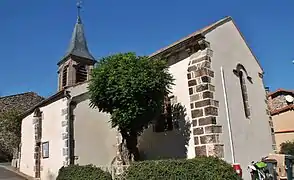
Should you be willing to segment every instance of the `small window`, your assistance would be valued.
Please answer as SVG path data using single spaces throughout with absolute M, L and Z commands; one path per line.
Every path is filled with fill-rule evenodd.
M 76 83 L 85 82 L 87 79 L 87 70 L 85 66 L 78 66 L 76 73 Z
M 243 103 L 244 111 L 246 118 L 249 118 L 250 116 L 249 102 L 248 98 L 248 94 L 246 84 L 246 80 L 248 80 L 251 84 L 252 82 L 252 78 L 249 76 L 248 75 L 246 70 L 243 65 L 239 64 L 238 64 L 235 70 L 232 70 L 239 79 L 241 92 L 242 98 Z
M 245 115 L 248 118 L 250 115 L 248 101 L 248 95 L 246 85 L 244 76 L 242 71 L 239 71 L 239 79 L 240 83 L 241 91 L 243 102 L 244 109 Z
M 42 145 L 42 155 L 43 159 L 48 158 L 49 158 L 49 142 L 47 141 L 48 142 L 43 142 Z

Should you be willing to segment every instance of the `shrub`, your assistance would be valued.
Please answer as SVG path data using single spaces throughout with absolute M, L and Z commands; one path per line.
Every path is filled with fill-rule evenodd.
M 69 166 L 60 168 L 58 176 L 56 180 L 110 180 L 112 179 L 110 174 L 92 165 L 81 166 L 77 165 L 71 165 Z
M 288 141 L 281 143 L 280 148 L 280 154 L 294 155 L 294 141 L 292 140 L 293 141 Z
M 189 179 L 198 180 L 240 180 L 241 178 L 236 174 L 231 165 L 220 159 L 213 157 L 198 157 L 194 159 L 184 160 L 168 160 L 150 161 L 134 162 L 128 169 L 123 176 L 128 180 L 158 180 L 156 179 L 165 180 L 171 180 L 175 179 L 180 180 L 191 180 Z

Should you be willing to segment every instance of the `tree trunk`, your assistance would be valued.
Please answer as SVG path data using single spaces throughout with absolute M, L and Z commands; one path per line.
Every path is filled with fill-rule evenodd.
M 127 149 L 125 140 L 123 139 L 119 146 L 119 152 L 120 156 L 119 159 L 122 163 L 124 165 L 128 165 L 130 164 L 128 156 L 129 152 L 128 154 L 128 149 Z
M 122 138 L 122 142 L 120 145 L 119 152 L 120 150 L 121 159 L 124 165 L 128 164 L 132 161 L 138 161 L 140 160 L 140 156 L 139 151 L 137 145 L 137 134 L 133 132 L 134 133 L 129 133 L 125 131 L 121 131 Z

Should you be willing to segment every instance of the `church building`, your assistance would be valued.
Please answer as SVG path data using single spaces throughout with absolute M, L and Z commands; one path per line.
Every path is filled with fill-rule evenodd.
M 244 38 L 231 17 L 226 17 L 150 55 L 150 59 L 160 57 L 167 58 L 171 72 L 175 80 L 175 84 L 169 97 L 171 104 L 181 106 L 181 110 L 177 115 L 173 114 L 172 122 L 164 122 L 170 124 L 169 128 L 161 127 L 155 122 L 150 128 L 146 129 L 138 141 L 138 147 L 143 159 L 174 158 L 193 158 L 197 156 L 217 156 L 232 164 L 239 163 L 244 171 L 252 160 L 257 160 L 273 151 L 273 143 L 271 133 L 270 121 L 266 99 L 267 99 L 263 81 L 263 70 L 255 56 L 246 43 Z M 79 14 L 66 55 L 58 63 L 58 89 L 57 93 L 37 104 L 23 114 L 19 166 L 21 172 L 33 177 L 45 180 L 56 179 L 60 167 L 72 164 L 82 165 L 91 164 L 102 167 L 118 166 L 118 146 L 120 139 L 119 132 L 111 127 L 109 114 L 101 113 L 97 109 L 89 107 L 89 96 L 87 88 L 91 72 L 96 62 L 87 45 L 82 20 Z M 249 173 L 243 173 L 243 179 L 249 179 Z

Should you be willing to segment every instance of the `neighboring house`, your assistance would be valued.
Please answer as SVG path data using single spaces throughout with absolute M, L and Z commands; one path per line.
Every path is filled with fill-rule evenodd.
M 280 147 L 281 143 L 288 141 L 293 141 L 294 139 L 294 106 L 293 102 L 294 98 L 294 91 L 292 91 L 281 89 L 279 89 L 274 92 L 269 93 L 268 96 L 268 102 L 270 109 L 270 113 L 271 113 L 274 130 L 277 149 L 278 153 L 280 151 Z
M 0 114 L 12 110 L 16 110 L 21 113 L 29 109 L 34 106 L 41 101 L 45 99 L 37 94 L 38 93 L 32 92 L 25 92 L 27 93 L 13 94 L 15 95 L 4 96 L 0 97 Z
M 0 116 L 3 112 L 4 113 L 14 110 L 12 111 L 18 111 L 16 112 L 22 113 L 31 108 L 44 99 L 44 98 L 33 92 L 27 92 L 25 93 L 17 94 L 6 96 L 4 96 L 0 97 Z M 1 142 L 0 145 L 0 162 L 7 158 L 1 150 Z M 0 138 L 1 140 L 1 136 Z
M 227 17 L 215 23 L 198 31 L 187 37 L 151 55 L 150 58 L 164 57 L 168 59 L 170 70 L 176 80 L 170 95 L 170 102 L 175 105 L 178 110 L 169 121 L 157 122 L 143 133 L 139 140 L 139 149 L 144 159 L 173 158 L 193 158 L 197 156 L 217 156 L 224 159 L 230 163 L 240 163 L 244 171 L 252 160 L 258 160 L 269 153 L 273 152 L 271 133 L 267 111 L 266 96 L 262 77 L 263 71 L 255 57 L 252 53 L 231 17 Z M 72 164 L 93 164 L 99 166 L 111 166 L 119 163 L 117 156 L 120 137 L 116 129 L 111 129 L 110 116 L 95 109 L 89 107 L 89 100 L 87 88 L 91 70 L 96 62 L 88 49 L 84 34 L 83 25 L 80 17 L 78 17 L 67 54 L 58 63 L 58 73 L 59 91 L 55 94 L 24 113 L 22 125 L 22 138 L 20 171 L 28 175 L 43 179 L 55 179 L 61 166 Z M 244 172 L 244 178 L 249 180 L 249 174 Z M 161 125 L 167 122 L 168 126 Z

